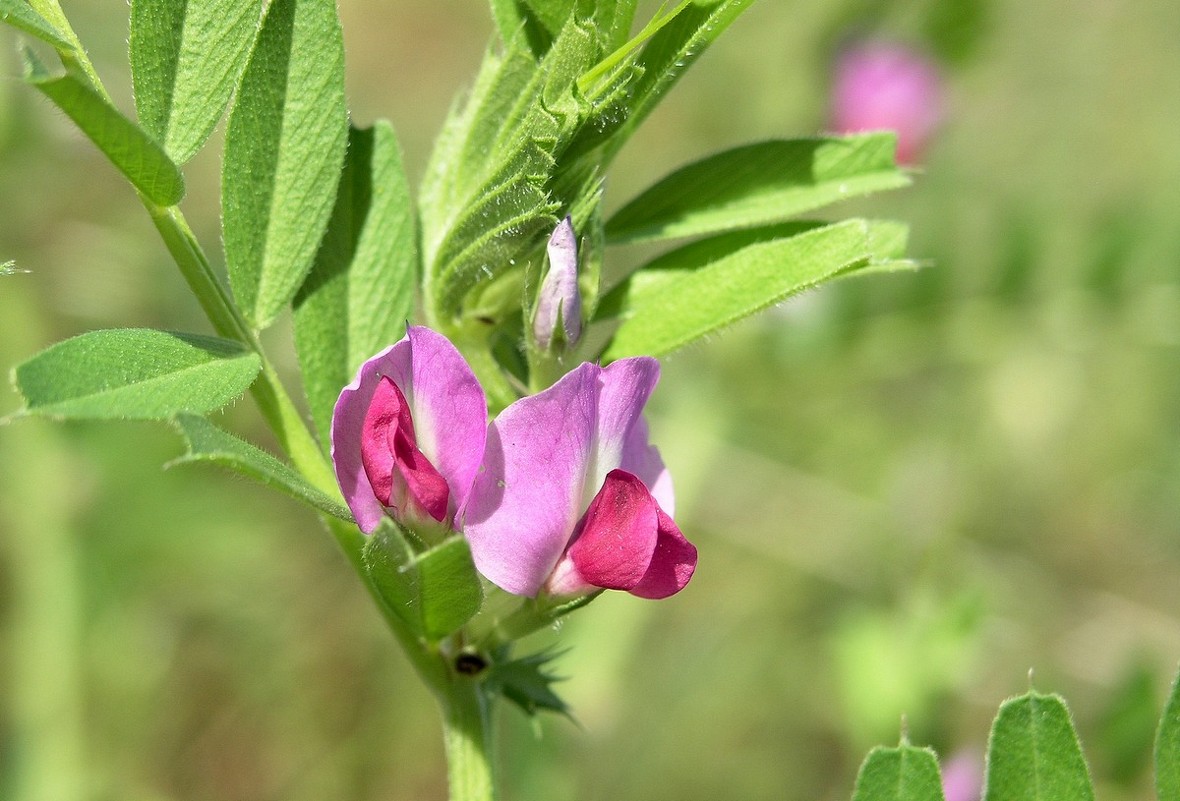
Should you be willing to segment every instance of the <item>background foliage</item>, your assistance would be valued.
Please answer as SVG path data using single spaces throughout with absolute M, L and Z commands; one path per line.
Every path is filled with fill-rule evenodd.
M 1180 384 L 1175 377 L 1180 335 L 1180 146 L 1180 54 L 1172 41 L 1180 10 L 1164 0 L 1075 8 L 1057 1 L 971 0 L 949 16 L 941 3 L 759 2 L 718 43 L 621 154 L 607 189 L 615 207 L 679 164 L 751 140 L 819 132 L 830 60 L 846 34 L 876 31 L 929 46 L 948 63 L 951 116 L 915 186 L 848 210 L 912 223 L 910 252 L 936 265 L 919 273 L 838 283 L 666 361 L 652 426 L 678 482 L 678 519 L 705 555 L 691 590 L 663 605 L 606 596 L 548 638 L 568 649 L 565 693 L 582 728 L 556 718 L 543 722 L 538 749 L 513 746 L 538 735 L 516 714 L 506 714 L 506 797 L 689 799 L 849 798 L 862 754 L 875 743 L 893 744 L 904 712 L 913 743 L 980 757 L 999 700 L 1025 690 L 1030 665 L 1039 689 L 1067 696 L 1102 799 L 1149 798 L 1150 742 L 1180 647 Z M 32 419 L 0 432 L 0 798 L 290 799 L 443 797 L 436 715 L 331 541 L 305 509 L 203 466 L 159 467 L 183 452 L 179 436 L 135 423 L 57 426 Z M 12 80 L 0 82 L 0 258 L 33 273 L 0 278 L 0 364 L 11 365 L 59 338 L 112 325 L 207 330 L 123 179 L 34 92 Z M 485 3 L 474 0 L 342 0 L 350 102 L 357 123 L 391 117 L 415 185 L 454 91 L 469 82 L 492 28 Z M 79 1 L 65 6 L 121 108 L 131 111 L 125 3 Z M 200 238 L 217 241 L 218 163 L 213 148 L 194 158 L 185 207 Z M 263 436 L 246 403 L 228 412 Z M 19 405 L 5 386 L 0 414 Z

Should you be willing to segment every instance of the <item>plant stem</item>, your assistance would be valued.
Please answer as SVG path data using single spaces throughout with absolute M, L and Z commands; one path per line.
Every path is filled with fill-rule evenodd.
M 178 207 L 158 207 L 141 196 L 142 201 L 165 244 L 189 286 L 219 335 L 242 342 L 256 352 L 263 362 L 261 380 L 250 387 L 261 412 L 298 470 L 318 488 L 334 496 L 337 486 L 321 450 L 282 384 L 277 372 L 267 358 L 255 333 L 238 311 L 224 286 L 218 278 Z
M 445 697 L 440 698 L 443 714 L 450 801 L 495 801 L 497 796 L 495 787 L 491 705 L 492 699 L 484 690 L 482 684 L 474 678 L 454 673 Z

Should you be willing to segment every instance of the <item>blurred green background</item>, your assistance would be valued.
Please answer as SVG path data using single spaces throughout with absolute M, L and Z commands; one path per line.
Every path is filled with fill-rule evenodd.
M 896 742 L 903 714 L 914 742 L 980 759 L 996 705 L 1029 685 L 1068 696 L 1103 799 L 1149 799 L 1152 733 L 1180 652 L 1180 10 L 1172 0 L 1075 4 L 1058 0 L 760 1 L 706 55 L 623 154 L 607 188 L 611 207 L 677 165 L 729 144 L 822 131 L 832 56 L 848 36 L 876 34 L 929 50 L 946 68 L 949 113 L 913 189 L 839 209 L 911 222 L 911 252 L 930 266 L 915 274 L 840 282 L 669 359 L 652 407 L 654 434 L 678 482 L 678 522 L 701 548 L 701 567 L 688 591 L 662 604 L 611 594 L 533 644 L 565 647 L 563 688 L 579 722 L 503 715 L 506 799 L 846 799 L 866 748 Z M 222 472 L 161 465 L 181 452 L 178 437 L 160 426 L 24 423 L 0 428 L 0 798 L 21 800 L 443 799 L 445 783 L 436 713 L 332 542 L 308 511 Z M 0 257 L 30 272 L 0 279 L 0 365 L 6 368 L 52 342 L 92 328 L 138 325 L 208 331 L 131 191 L 90 146 L 19 79 L 12 32 L 3 31 L 0 89 Z M 414 183 L 453 94 L 470 80 L 492 30 L 483 0 L 341 0 L 354 120 L 390 117 L 400 133 Z M 118 103 L 131 110 L 123 0 L 63 2 Z M 207 248 L 217 251 L 217 143 L 191 165 L 185 210 Z M 267 442 L 248 401 L 228 411 L 232 424 Z M 289 366 L 282 326 L 270 339 Z M 0 414 L 19 404 L 5 385 Z

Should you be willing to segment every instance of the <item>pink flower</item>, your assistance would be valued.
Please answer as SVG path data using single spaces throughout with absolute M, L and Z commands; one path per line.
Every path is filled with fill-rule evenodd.
M 943 764 L 941 771 L 945 801 L 979 801 L 982 795 L 983 769 L 980 759 L 969 752 L 962 751 Z
M 477 477 L 463 513 L 463 528 L 479 571 L 498 586 L 517 595 L 532 596 L 543 590 L 556 595 L 575 595 L 604 589 L 620 589 L 645 598 L 664 598 L 681 590 L 691 578 L 698 556 L 672 520 L 673 502 L 671 479 L 656 449 L 648 444 L 648 431 L 641 412 L 658 379 L 659 365 L 653 358 L 623 359 L 604 368 L 584 363 L 545 391 L 512 404 L 489 427 L 483 470 Z
M 917 52 L 897 44 L 868 41 L 846 48 L 837 60 L 831 104 L 831 127 L 838 132 L 847 133 L 875 130 L 893 130 L 898 136 L 897 158 L 900 163 L 912 164 L 918 160 L 927 142 L 942 120 L 944 107 L 941 77 L 936 64 Z
M 408 327 L 406 337 L 362 364 L 354 381 L 343 389 L 335 406 L 331 431 L 333 465 L 345 499 L 361 530 L 371 534 L 386 513 L 408 526 L 451 527 L 456 511 L 465 503 L 484 454 L 487 420 L 485 393 L 463 357 L 444 336 L 423 327 Z

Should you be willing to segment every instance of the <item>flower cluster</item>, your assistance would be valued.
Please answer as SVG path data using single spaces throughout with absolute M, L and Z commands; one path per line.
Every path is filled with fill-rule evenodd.
M 659 377 L 659 362 L 647 356 L 620 360 L 605 367 L 584 363 L 546 390 L 513 403 L 488 424 L 485 394 L 468 364 L 449 340 L 428 328 L 410 327 L 405 338 L 367 361 L 338 398 L 332 424 L 332 459 L 343 494 L 361 530 L 370 534 L 386 515 L 417 531 L 460 531 L 468 540 L 475 565 L 484 576 L 507 592 L 524 596 L 573 596 L 615 588 L 646 598 L 665 598 L 683 589 L 693 574 L 698 554 L 673 521 L 672 481 L 656 449 L 650 445 L 642 410 Z M 567 326 L 573 315 L 561 315 Z

